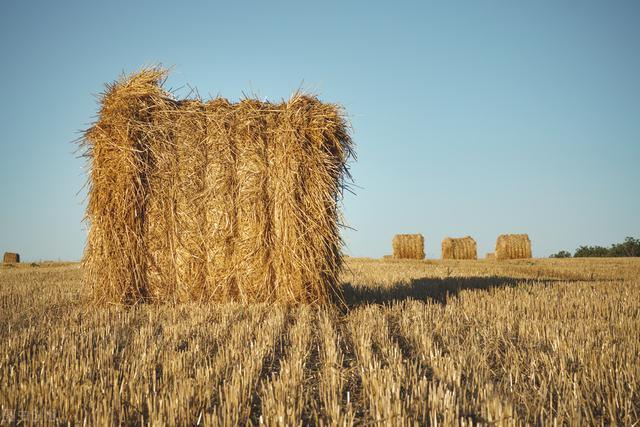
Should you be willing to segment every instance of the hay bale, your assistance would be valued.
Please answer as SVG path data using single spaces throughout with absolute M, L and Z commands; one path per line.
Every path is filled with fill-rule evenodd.
M 84 146 L 90 162 L 89 195 L 86 215 L 90 223 L 89 233 L 83 259 L 87 279 L 97 300 L 133 303 L 150 299 L 147 279 L 148 249 L 149 240 L 144 238 L 147 224 L 146 218 L 149 192 L 150 172 L 158 157 L 159 147 L 154 147 L 165 140 L 161 126 L 153 126 L 155 119 L 153 113 L 166 98 L 158 83 L 166 75 L 160 70 L 148 70 L 131 78 L 108 86 L 102 101 L 98 122 L 85 133 Z M 173 212 L 170 206 L 165 206 L 169 213 Z
M 394 236 L 392 243 L 393 257 L 399 259 L 425 259 L 424 244 L 424 237 L 420 234 L 399 234 Z
M 326 302 L 340 295 L 337 287 L 342 258 L 338 224 L 338 204 L 348 173 L 345 164 L 353 154 L 347 126 L 339 107 L 299 94 L 279 104 L 247 99 L 235 104 L 219 98 L 205 102 L 198 100 L 175 100 L 162 87 L 165 71 L 151 68 L 109 86 L 102 98 L 98 122 L 86 132 L 83 143 L 90 163 L 88 217 L 90 230 L 83 260 L 86 269 L 85 279 L 98 301 L 134 303 L 139 302 L 225 301 L 256 302 Z
M 9 252 L 5 252 L 3 258 L 3 263 L 7 264 L 20 263 L 20 255 L 17 253 Z
M 485 258 L 488 259 L 495 259 L 495 253 L 493 252 L 488 252 L 490 253 L 486 253 Z
M 234 241 L 236 233 L 236 190 L 237 186 L 235 137 L 234 106 L 226 100 L 220 98 L 206 102 L 207 137 L 206 142 L 207 152 L 217 154 L 208 156 L 205 174 L 205 193 L 203 203 L 207 206 L 215 206 L 217 209 L 206 209 L 205 216 L 204 243 L 206 255 L 206 263 L 205 294 L 216 300 L 234 300 L 238 298 L 238 288 L 235 281 L 236 275 L 234 264 Z
M 442 259 L 477 259 L 477 246 L 475 240 L 469 236 L 466 236 L 462 238 L 445 238 L 442 242 Z
M 495 252 L 495 258 L 499 260 L 512 259 L 526 259 L 532 257 L 531 242 L 527 234 L 504 234 L 506 235 L 501 235 L 497 238 Z

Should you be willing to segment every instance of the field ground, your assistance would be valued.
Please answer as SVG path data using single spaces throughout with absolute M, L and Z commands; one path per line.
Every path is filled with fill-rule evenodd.
M 419 425 L 638 424 L 640 417 L 640 259 L 595 259 L 492 261 L 416 261 L 349 259 L 343 277 L 347 306 L 335 309 L 254 305 L 91 307 L 78 264 L 0 267 L 0 425 L 13 424 L 159 425 L 226 424 Z

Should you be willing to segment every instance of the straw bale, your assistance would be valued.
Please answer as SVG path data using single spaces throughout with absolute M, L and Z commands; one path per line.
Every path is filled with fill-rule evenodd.
M 176 144 L 172 143 L 174 134 L 180 132 L 172 127 L 172 121 L 177 119 L 172 103 L 165 102 L 159 111 L 163 112 L 152 115 L 150 127 L 158 137 L 148 141 L 152 155 L 149 161 L 153 163 L 147 172 L 148 185 L 147 189 L 148 195 L 145 211 L 144 232 L 143 239 L 146 251 L 146 282 L 150 301 L 177 301 L 176 295 L 181 274 L 178 264 L 180 245 L 178 241 L 178 192 L 178 152 Z M 104 260 L 88 258 L 85 253 L 85 264 L 100 264 Z M 113 297 L 109 300 L 119 300 Z M 90 219 L 91 213 L 87 212 Z
M 206 169 L 207 152 L 205 143 L 206 135 L 206 125 L 204 105 L 198 101 L 188 101 L 181 103 L 179 111 L 174 113 L 174 134 L 173 139 L 180 142 L 175 144 L 176 154 L 175 210 L 176 220 L 176 226 L 173 230 L 176 244 L 175 252 L 177 300 L 200 300 L 200 294 L 205 277 L 205 258 L 202 229 L 205 217 L 205 206 L 202 202 L 204 190 L 204 180 Z
M 495 259 L 495 253 L 493 252 L 488 252 L 490 253 L 486 253 L 485 258 L 488 259 Z
M 526 259 L 532 257 L 531 242 L 527 234 L 507 234 L 505 235 L 501 235 L 497 238 L 495 252 L 495 258 L 499 260 L 510 259 Z
M 239 296 L 233 262 L 234 258 L 234 242 L 236 230 L 236 201 L 237 185 L 235 140 L 233 136 L 235 125 L 233 112 L 235 107 L 225 99 L 218 98 L 206 103 L 206 117 L 207 131 L 206 148 L 209 153 L 205 173 L 205 198 L 203 202 L 208 208 L 205 213 L 204 241 L 206 266 L 206 273 L 203 298 L 208 300 L 223 301 L 235 300 Z
M 300 298 L 307 303 L 325 300 L 327 295 L 338 295 L 337 275 L 341 265 L 339 226 L 338 196 L 342 191 L 345 172 L 343 159 L 350 157 L 350 147 L 342 142 L 349 139 L 344 125 L 334 106 L 320 103 L 317 99 L 305 96 L 296 95 L 290 101 L 286 110 L 279 117 L 274 141 L 269 152 L 270 173 L 269 188 L 273 198 L 273 228 L 272 257 L 275 276 L 277 299 L 287 301 Z M 318 257 L 316 252 L 321 247 L 325 256 Z M 300 269 L 296 265 L 308 265 L 310 268 Z
M 98 301 L 136 302 L 227 301 L 254 302 L 323 303 L 340 296 L 337 283 L 341 260 L 338 202 L 348 177 L 346 162 L 353 154 L 345 120 L 339 107 L 299 94 L 279 104 L 247 99 L 235 104 L 219 98 L 204 102 L 198 99 L 176 100 L 162 88 L 164 70 L 153 69 L 143 71 L 109 86 L 103 98 L 98 122 L 86 132 L 84 143 L 90 164 L 88 218 L 91 227 L 83 261 L 86 268 L 86 279 Z
M 91 161 L 87 214 L 91 224 L 84 256 L 87 281 L 93 290 L 97 299 L 132 303 L 148 300 L 146 242 L 143 238 L 145 225 L 144 216 L 148 199 L 148 169 L 153 163 L 151 145 L 155 138 L 157 129 L 152 126 L 152 109 L 162 103 L 165 95 L 159 83 L 166 76 L 163 70 L 146 70 L 130 78 L 108 86 L 102 101 L 98 122 L 86 132 L 84 144 L 87 154 Z
M 234 130 L 237 189 L 235 202 L 236 230 L 233 264 L 236 275 L 234 292 L 237 292 L 237 299 L 246 303 L 252 300 L 263 301 L 269 299 L 269 289 L 274 281 L 270 260 L 272 245 L 270 233 L 271 229 L 271 206 L 268 190 L 269 172 L 267 152 L 268 142 L 268 135 L 267 117 L 272 114 L 264 104 L 255 100 L 242 100 L 235 109 L 238 120 Z
M 405 259 L 425 259 L 424 244 L 424 237 L 420 234 L 399 234 L 394 236 L 392 243 L 393 255 L 394 258 Z
M 461 238 L 445 238 L 442 242 L 442 259 L 477 259 L 477 248 L 475 240 L 469 236 Z
M 3 256 L 3 263 L 20 263 L 20 256 L 18 253 L 6 252 L 5 252 Z

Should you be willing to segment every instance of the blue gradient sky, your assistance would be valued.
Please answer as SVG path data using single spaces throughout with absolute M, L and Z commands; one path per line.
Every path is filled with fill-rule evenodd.
M 358 189 L 344 201 L 347 224 L 356 229 L 344 231 L 348 254 L 377 257 L 390 252 L 390 241 L 394 233 L 421 232 L 426 236 L 428 257 L 438 257 L 441 238 L 470 234 L 476 238 L 480 254 L 490 251 L 499 233 L 529 232 L 536 256 L 544 256 L 561 249 L 574 250 L 579 244 L 609 244 L 640 233 L 640 1 L 496 1 L 389 3 L 323 1 L 305 5 L 298 2 L 228 2 L 179 5 L 175 2 L 37 2 L 8 0 L 0 3 L 1 95 L 0 108 L 0 250 L 18 250 L 25 259 L 80 259 L 86 235 L 82 220 L 85 201 L 83 161 L 74 157 L 72 140 L 96 117 L 97 105 L 94 95 L 121 73 L 158 63 L 175 67 L 167 86 L 174 89 L 190 83 L 203 95 L 221 94 L 235 101 L 246 92 L 277 101 L 300 87 L 319 93 L 323 100 L 342 103 L 350 115 L 359 158 L 351 167 Z

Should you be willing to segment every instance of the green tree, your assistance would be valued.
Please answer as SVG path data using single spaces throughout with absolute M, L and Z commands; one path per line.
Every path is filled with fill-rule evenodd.
M 562 250 L 554 254 L 550 255 L 550 258 L 569 258 L 572 256 L 569 252 L 565 250 Z
M 588 246 L 584 245 L 579 247 L 574 253 L 574 257 L 610 257 L 610 251 L 608 248 L 600 246 Z
M 624 243 L 613 244 L 610 250 L 611 256 L 618 257 L 636 257 L 640 256 L 640 239 L 636 239 L 632 237 L 626 237 Z

